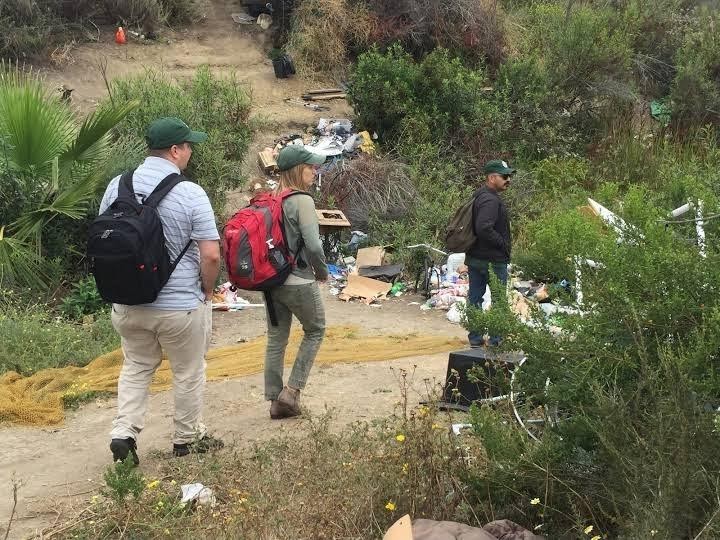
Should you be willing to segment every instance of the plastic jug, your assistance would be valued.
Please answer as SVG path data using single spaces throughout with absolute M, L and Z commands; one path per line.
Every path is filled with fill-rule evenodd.
M 118 27 L 118 28 L 115 34 L 115 42 L 118 44 L 126 44 L 127 42 L 126 36 L 123 27 Z
M 457 270 L 460 266 L 464 264 L 465 258 L 465 253 L 453 253 L 448 256 L 447 267 L 447 275 L 460 274 Z

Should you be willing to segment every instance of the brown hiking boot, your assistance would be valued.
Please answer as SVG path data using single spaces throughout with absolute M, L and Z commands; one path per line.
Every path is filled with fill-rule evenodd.
M 280 393 L 277 400 L 272 401 L 270 411 L 272 419 L 290 418 L 291 417 L 299 416 L 301 412 L 299 405 L 300 390 L 291 388 L 286 386 Z

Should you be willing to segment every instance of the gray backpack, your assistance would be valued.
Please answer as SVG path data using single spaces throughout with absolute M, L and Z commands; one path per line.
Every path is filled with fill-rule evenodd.
M 473 215 L 474 197 L 458 209 L 451 219 L 446 229 L 445 244 L 448 252 L 463 253 L 470 249 L 476 241 L 473 220 Z

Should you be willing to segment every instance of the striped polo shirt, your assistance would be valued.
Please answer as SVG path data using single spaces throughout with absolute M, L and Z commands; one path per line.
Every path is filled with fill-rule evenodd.
M 205 299 L 201 289 L 200 268 L 200 256 L 197 241 L 206 240 L 219 240 L 214 213 L 207 195 L 199 185 L 189 181 L 184 181 L 175 186 L 159 203 L 158 210 L 171 260 L 175 259 L 189 241 L 193 241 L 155 301 L 144 306 L 162 310 L 194 310 Z M 133 188 L 139 201 L 148 196 L 161 181 L 168 175 L 181 172 L 177 166 L 168 160 L 157 157 L 148 157 L 135 171 L 133 177 Z M 119 175 L 110 182 L 102 199 L 99 212 L 104 212 L 118 196 Z

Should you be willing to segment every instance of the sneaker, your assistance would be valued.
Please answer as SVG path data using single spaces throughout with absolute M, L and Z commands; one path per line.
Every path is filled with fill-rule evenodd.
M 110 445 L 110 449 L 113 455 L 113 462 L 121 461 L 125 461 L 129 454 L 131 454 L 135 465 L 139 465 L 139 459 L 136 451 L 137 449 L 135 438 L 127 438 L 121 439 L 112 439 Z
M 212 450 L 217 450 L 224 447 L 224 443 L 222 440 L 206 435 L 201 438 L 201 439 L 187 443 L 173 445 L 173 455 L 176 457 L 182 457 L 192 453 L 206 453 Z

